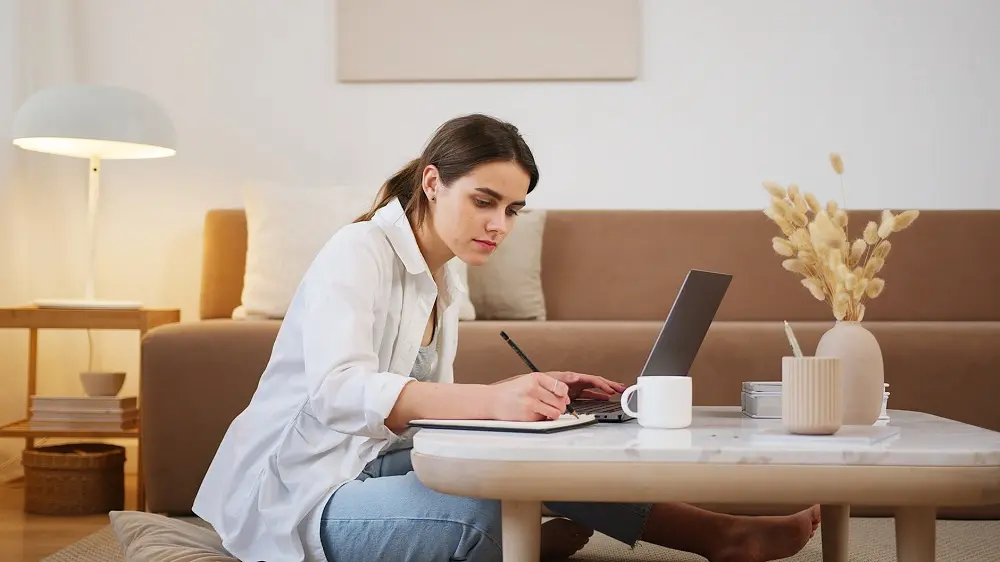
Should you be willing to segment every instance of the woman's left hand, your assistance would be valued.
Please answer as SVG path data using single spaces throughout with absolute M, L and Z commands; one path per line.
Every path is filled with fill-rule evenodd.
M 627 386 L 599 376 L 570 372 L 560 372 L 546 372 L 547 375 L 564 383 L 568 386 L 568 394 L 570 399 L 580 399 L 609 400 L 611 394 L 624 392 Z

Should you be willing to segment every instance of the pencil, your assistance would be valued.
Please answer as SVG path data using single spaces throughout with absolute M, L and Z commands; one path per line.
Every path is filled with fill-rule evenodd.
M 541 372 L 521 350 L 511 338 L 503 331 L 501 331 L 501 336 L 510 346 L 531 370 L 533 372 Z M 567 411 L 575 417 L 579 419 L 579 415 L 576 413 L 571 404 L 567 404 Z
M 802 353 L 796 338 L 788 322 L 784 320 L 784 326 L 785 332 L 793 351 L 794 356 L 800 358 L 802 357 Z

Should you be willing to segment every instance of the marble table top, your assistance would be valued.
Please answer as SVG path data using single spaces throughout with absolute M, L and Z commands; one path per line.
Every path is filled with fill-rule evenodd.
M 833 436 L 803 436 L 786 434 L 778 419 L 753 419 L 742 415 L 740 407 L 695 407 L 692 426 L 684 429 L 670 430 L 642 428 L 635 420 L 624 423 L 603 423 L 551 434 L 534 434 L 435 429 L 423 429 L 414 434 L 414 453 L 458 459 L 534 462 L 557 461 L 597 462 L 663 462 L 741 464 L 797 464 L 830 465 L 1000 467 L 1000 433 L 924 413 L 900 410 L 888 410 L 889 419 L 870 427 L 846 426 Z

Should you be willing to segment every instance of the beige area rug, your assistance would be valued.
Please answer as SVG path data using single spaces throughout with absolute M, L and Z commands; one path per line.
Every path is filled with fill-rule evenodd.
M 1000 521 L 942 521 L 937 524 L 937 562 L 980 562 L 1000 560 Z M 850 529 L 850 562 L 896 562 L 893 520 L 888 518 L 865 519 L 852 517 Z M 628 547 L 597 533 L 586 548 L 573 557 L 573 561 L 590 562 L 644 561 L 669 562 L 704 562 L 704 558 L 643 543 L 630 553 Z M 111 527 L 106 527 L 41 561 L 45 562 L 123 562 L 124 558 Z M 798 555 L 784 560 L 788 562 L 822 562 L 821 530 Z
M 48 557 L 42 559 L 43 562 L 124 562 L 124 555 L 109 524 L 96 532 L 76 542 Z

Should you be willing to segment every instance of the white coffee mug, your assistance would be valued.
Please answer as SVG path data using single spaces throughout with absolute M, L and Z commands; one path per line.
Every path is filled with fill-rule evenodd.
M 685 428 L 692 424 L 692 379 L 687 376 L 641 376 L 635 385 L 628 387 L 621 396 L 621 408 L 629 415 L 638 419 L 639 424 L 644 427 L 667 429 Z M 635 390 L 640 390 L 638 397 L 638 411 L 630 409 L 628 402 Z

